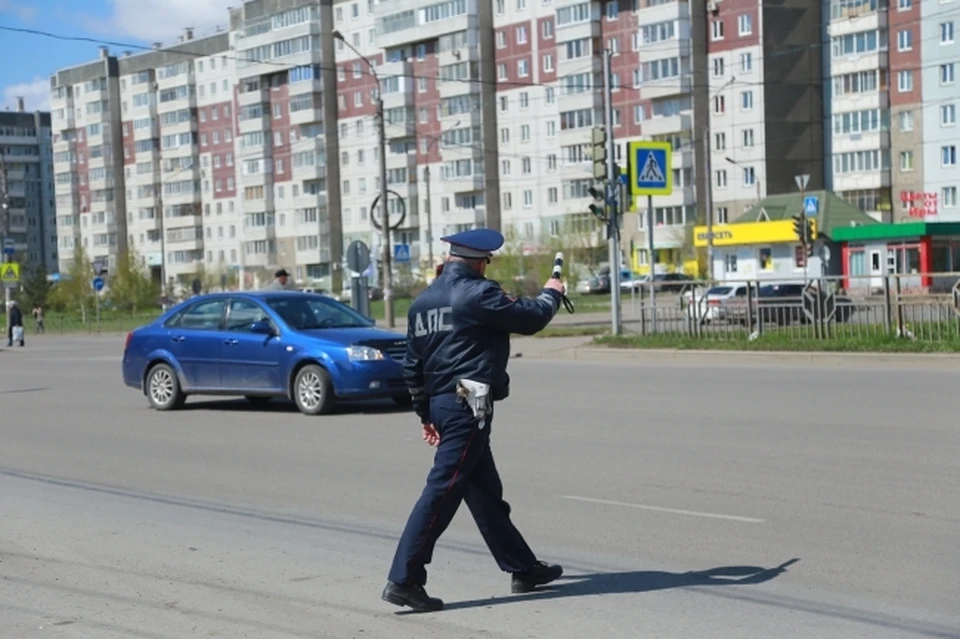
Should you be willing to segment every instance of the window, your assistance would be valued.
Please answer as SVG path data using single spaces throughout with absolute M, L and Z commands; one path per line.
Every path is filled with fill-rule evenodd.
M 912 111 L 904 111 L 899 114 L 899 127 L 900 131 L 904 132 L 913 131 L 914 116 Z
M 723 28 L 723 20 L 712 21 L 712 40 L 718 40 L 723 38 L 724 29 Z
M 253 302 L 246 300 L 232 300 L 229 307 L 229 313 L 226 325 L 226 329 L 230 331 L 241 332 L 251 332 L 251 325 L 257 322 L 269 319 L 266 313 L 260 306 Z
M 898 32 L 898 51 L 910 51 L 913 47 L 913 32 L 909 29 L 905 29 Z
M 737 273 L 737 254 L 724 254 L 724 269 L 726 273 Z
M 940 81 L 941 85 L 952 85 L 955 81 L 955 63 L 948 63 L 940 66 Z
M 753 147 L 755 143 L 754 136 L 754 129 L 744 129 L 742 132 L 742 146 L 748 148 Z
M 904 172 L 914 171 L 914 155 L 912 151 L 905 151 L 900 153 L 900 170 Z
M 794 269 L 801 269 L 805 267 L 806 261 L 806 249 L 801 245 L 797 245 L 799 246 L 794 247 Z
M 941 126 L 952 126 L 956 124 L 956 104 L 949 104 L 947 105 L 941 105 L 940 110 L 940 120 Z
M 941 193 L 941 202 L 943 207 L 952 208 L 957 206 L 957 186 L 943 187 Z
M 752 34 L 752 15 L 748 14 L 743 14 L 739 16 L 738 23 L 739 36 L 744 36 Z
M 955 166 L 957 162 L 956 145 L 948 145 L 941 148 L 941 163 L 943 167 Z
M 913 70 L 902 70 L 898 72 L 898 92 L 909 92 L 913 90 Z
M 753 94 L 752 90 L 750 91 L 745 91 L 741 93 L 741 109 L 745 111 L 753 109 Z
M 184 312 L 168 321 L 167 326 L 195 330 L 219 330 L 225 305 L 225 300 L 216 300 L 207 302 L 202 302 L 192 306 Z
M 756 182 L 756 178 L 755 171 L 754 167 L 744 167 L 743 170 L 743 182 L 744 186 L 753 186 Z
M 740 58 L 740 64 L 741 72 L 750 72 L 752 69 L 752 53 L 746 52 L 748 53 L 741 53 Z
M 724 75 L 724 60 L 721 56 L 713 59 L 713 73 L 714 77 L 720 77 Z
M 950 44 L 954 42 L 954 24 L 953 20 L 948 22 L 940 23 L 940 40 L 941 44 Z
M 760 270 L 765 271 L 774 271 L 774 262 L 771 248 L 761 248 L 758 252 L 758 262 Z

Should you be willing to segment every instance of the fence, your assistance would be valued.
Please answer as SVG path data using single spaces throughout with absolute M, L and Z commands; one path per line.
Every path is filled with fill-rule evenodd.
M 926 274 L 888 275 L 840 278 L 792 279 L 669 283 L 654 293 L 652 305 L 647 288 L 622 291 L 623 319 L 628 330 L 645 335 L 681 335 L 701 339 L 753 339 L 769 334 L 796 339 L 857 339 L 875 337 L 900 336 L 915 340 L 960 342 L 960 273 L 939 273 L 928 277 L 938 285 L 924 287 L 919 284 L 927 280 Z
M 88 313 L 85 317 L 78 313 L 67 313 L 49 312 L 45 314 L 42 332 L 32 316 L 25 314 L 24 321 L 25 330 L 28 335 L 41 333 L 60 334 L 66 334 L 85 333 L 89 334 L 126 332 L 133 329 L 151 322 L 159 316 L 159 312 L 152 314 L 102 314 L 98 321 L 95 313 Z

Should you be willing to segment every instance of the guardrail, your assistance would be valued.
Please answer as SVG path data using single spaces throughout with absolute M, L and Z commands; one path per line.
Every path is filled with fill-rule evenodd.
M 917 340 L 960 342 L 960 273 L 940 273 L 851 277 L 829 277 L 810 279 L 745 280 L 721 282 L 694 282 L 665 291 L 655 292 L 653 305 L 646 290 L 623 291 L 623 317 L 630 330 L 641 334 L 680 335 L 705 339 L 754 338 L 773 332 L 786 337 L 809 339 L 852 338 L 895 335 Z M 919 282 L 936 280 L 937 287 L 922 287 Z

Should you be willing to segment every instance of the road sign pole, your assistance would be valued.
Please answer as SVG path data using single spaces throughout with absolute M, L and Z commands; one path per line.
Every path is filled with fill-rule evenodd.
M 647 209 L 646 214 L 648 259 L 650 272 L 649 275 L 649 294 L 651 309 L 651 332 L 655 334 L 657 331 L 657 321 L 655 295 L 655 285 L 654 278 L 656 262 L 654 243 L 654 222 L 653 199 L 653 195 L 647 195 Z
M 603 52 L 603 62 L 605 123 L 607 143 L 607 176 L 605 192 L 607 202 L 611 202 L 608 224 L 611 300 L 611 313 L 612 335 L 619 336 L 622 330 L 621 311 L 619 230 L 621 213 L 624 202 L 616 202 L 619 190 L 616 186 L 619 181 L 615 164 L 615 147 L 613 135 L 612 74 L 611 66 L 612 52 L 606 48 Z

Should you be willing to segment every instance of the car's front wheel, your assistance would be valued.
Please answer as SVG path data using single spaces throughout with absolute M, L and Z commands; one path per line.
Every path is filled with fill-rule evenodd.
M 318 415 L 327 413 L 331 411 L 335 403 L 332 383 L 329 374 L 320 365 L 308 364 L 298 371 L 293 384 L 293 398 L 297 407 L 305 415 Z
M 157 410 L 171 410 L 181 408 L 185 402 L 186 397 L 182 390 L 175 370 L 169 365 L 165 363 L 158 363 L 151 368 L 146 377 L 146 393 L 151 407 Z

